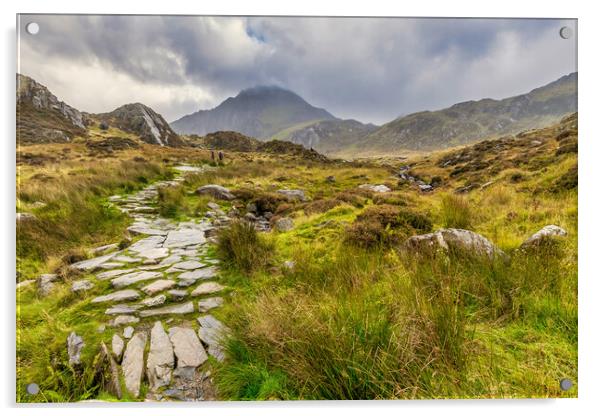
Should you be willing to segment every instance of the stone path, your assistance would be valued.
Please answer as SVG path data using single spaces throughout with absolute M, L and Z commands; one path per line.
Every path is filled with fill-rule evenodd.
M 225 359 L 221 342 L 229 329 L 207 312 L 221 306 L 224 300 L 223 293 L 228 289 L 217 282 L 219 271 L 218 261 L 207 257 L 208 239 L 218 225 L 223 225 L 229 218 L 215 212 L 198 222 L 189 221 L 178 223 L 158 216 L 155 208 L 159 188 L 179 185 L 185 178 L 181 176 L 173 180 L 155 183 L 132 195 L 110 197 L 109 201 L 135 219 L 128 231 L 143 237 L 125 249 L 119 250 L 116 244 L 101 247 L 94 251 L 103 255 L 74 264 L 75 269 L 95 273 L 96 281 L 89 279 L 74 283 L 73 290 L 85 296 L 86 291 L 98 286 L 107 287 L 103 293 L 90 300 L 92 304 L 104 310 L 107 320 L 100 327 L 112 332 L 111 350 L 129 396 L 138 397 L 146 390 L 145 399 L 149 401 L 180 400 L 215 400 L 215 391 L 211 381 L 208 355 L 220 361 Z M 198 168 L 184 167 L 178 170 L 184 173 L 198 171 Z

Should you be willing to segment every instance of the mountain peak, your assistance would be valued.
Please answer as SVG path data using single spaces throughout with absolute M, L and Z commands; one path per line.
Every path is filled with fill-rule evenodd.
M 336 119 L 333 115 L 323 109 L 312 106 L 296 93 L 276 85 L 259 85 L 242 90 L 234 97 L 230 97 L 212 110 L 204 110 L 185 116 L 170 125 L 179 133 L 205 135 L 213 132 L 231 130 L 253 137 L 265 139 L 269 138 L 276 133 L 299 123 L 312 121 Z

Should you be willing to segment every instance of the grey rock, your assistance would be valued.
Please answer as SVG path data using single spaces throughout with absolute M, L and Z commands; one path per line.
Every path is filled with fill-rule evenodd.
M 34 214 L 22 212 L 18 212 L 20 213 L 16 213 L 16 222 L 17 224 L 34 220 L 37 218 Z
M 432 233 L 410 237 L 406 242 L 406 246 L 411 250 L 415 250 L 419 251 L 426 250 L 441 249 L 448 252 L 450 248 L 465 250 L 470 253 L 478 255 L 484 255 L 492 259 L 497 256 L 505 257 L 505 254 L 490 241 L 484 237 L 469 230 L 451 229 L 441 229 L 434 233 Z
M 556 225 L 546 225 L 540 230 L 535 233 L 528 238 L 521 244 L 521 248 L 525 248 L 534 247 L 542 243 L 542 242 L 553 238 L 566 237 L 568 234 L 566 230 Z
M 109 244 L 94 248 L 92 251 L 93 254 L 100 254 L 119 249 L 118 248 L 118 244 L 116 243 L 112 243 L 114 244 Z
M 92 289 L 95 285 L 93 283 L 87 280 L 77 280 L 79 281 L 74 281 L 71 288 L 72 292 L 76 292 L 85 291 Z
M 128 315 L 119 315 L 113 320 L 108 324 L 112 326 L 117 327 L 123 325 L 134 324 L 132 323 L 137 323 L 141 320 L 140 319 L 136 317 Z
M 256 204 L 251 202 L 246 205 L 246 211 L 249 213 L 256 214 L 258 213 L 258 209 Z
M 163 276 L 162 272 L 148 271 L 137 271 L 128 274 L 117 277 L 111 280 L 113 287 L 118 289 L 124 287 L 128 286 L 132 284 L 147 280 L 156 279 Z
M 199 337 L 208 347 L 207 352 L 221 362 L 225 357 L 223 348 L 221 344 L 224 338 L 227 334 L 227 329 L 221 322 L 211 315 L 205 315 L 197 318 L 200 325 L 198 332 Z
M 150 349 L 147 361 L 147 376 L 151 390 L 156 390 L 161 387 L 168 386 L 171 380 L 171 375 L 174 364 L 174 356 L 173 347 L 169 337 L 163 328 L 161 322 L 157 321 L 151 330 L 151 334 Z
M 208 267 L 191 271 L 185 272 L 178 275 L 178 279 L 190 281 L 195 281 L 201 279 L 208 279 L 216 276 L 219 270 L 216 266 Z
M 153 261 L 167 257 L 169 254 L 169 250 L 166 248 L 161 248 L 163 247 L 159 248 L 150 248 L 139 252 L 140 257 L 142 257 L 146 259 L 146 261 L 150 260 L 154 260 Z
M 206 265 L 200 262 L 193 260 L 187 260 L 189 261 L 180 262 L 173 265 L 173 267 L 181 270 L 193 270 L 205 267 Z
M 200 230 L 196 229 L 185 229 L 181 230 L 174 230 L 169 232 L 165 241 L 162 246 L 168 248 L 173 248 L 184 247 L 195 244 L 202 244 L 206 241 L 204 236 L 204 232 Z
M 131 314 L 136 313 L 136 311 L 141 308 L 140 307 L 139 305 L 133 305 L 119 304 L 107 309 L 104 314 L 111 315 Z
M 125 344 L 123 340 L 118 334 L 114 334 L 112 338 L 111 347 L 112 345 L 112 351 L 117 361 L 120 361 L 124 348 Z
M 113 258 L 114 261 L 126 263 L 136 263 L 141 261 L 141 259 L 128 256 L 124 255 L 120 255 Z
M 281 232 L 291 231 L 294 227 L 294 223 L 292 219 L 287 217 L 283 217 L 277 219 L 274 224 L 276 229 Z
M 283 262 L 283 267 L 288 270 L 293 270 L 295 266 L 295 262 L 291 260 L 290 260 Z
M 209 185 L 201 186 L 195 191 L 199 195 L 209 195 L 217 199 L 226 200 L 232 200 L 236 197 L 226 188 L 219 185 L 211 184 Z
M 67 339 L 67 351 L 69 359 L 69 365 L 77 365 L 81 363 L 81 352 L 85 344 L 82 337 L 77 335 L 75 332 L 71 332 Z
M 41 274 L 37 279 L 38 292 L 42 296 L 47 296 L 54 288 L 55 282 L 59 277 L 55 274 Z
M 284 189 L 280 190 L 277 190 L 277 193 L 284 195 L 286 199 L 292 202 L 296 201 L 300 201 L 302 202 L 307 201 L 307 198 L 304 192 L 304 191 L 297 189 Z
M 185 290 L 175 289 L 171 290 L 169 290 L 168 293 L 172 299 L 173 300 L 178 301 L 184 299 L 188 294 L 189 293 Z
M 133 272 L 135 270 L 133 269 L 123 269 L 119 270 L 112 270 L 104 272 L 102 272 L 96 275 L 96 277 L 100 280 L 106 280 L 114 277 Z
M 174 327 L 169 329 L 169 337 L 173 345 L 175 354 L 177 358 L 177 367 L 180 369 L 188 367 L 194 369 L 204 363 L 208 358 L 206 353 L 200 341 L 192 328 Z
M 166 296 L 163 294 L 161 294 L 154 297 L 149 298 L 145 299 L 141 302 L 144 306 L 149 307 L 153 307 L 158 306 L 164 304 L 166 300 Z
M 115 292 L 109 293 L 109 294 L 97 297 L 92 300 L 91 303 L 114 302 L 121 301 L 134 300 L 139 298 L 140 294 L 136 290 L 129 289 L 123 290 Z
M 193 290 L 191 294 L 193 296 L 197 296 L 209 294 L 219 292 L 223 290 L 224 286 L 220 285 L 219 283 L 213 282 L 204 282 L 206 283 L 202 283 Z
M 17 282 L 16 288 L 18 289 L 22 289 L 27 287 L 30 286 L 36 282 L 36 280 L 32 279 L 28 279 L 30 280 L 25 280 L 18 283 Z
M 139 314 L 142 317 L 146 317 L 162 315 L 175 314 L 186 314 L 194 312 L 194 307 L 191 301 L 186 303 L 169 305 L 159 308 L 144 310 L 140 311 Z
M 223 299 L 220 297 L 211 297 L 213 298 L 208 298 L 201 300 L 198 303 L 200 313 L 201 312 L 206 312 L 214 308 L 221 306 L 223 303 Z
M 100 269 L 109 270 L 118 268 L 123 266 L 123 264 L 122 263 L 112 262 L 105 262 L 99 266 Z
M 106 255 L 86 260 L 75 263 L 70 266 L 74 268 L 80 270 L 92 271 L 100 267 L 100 265 L 106 262 L 114 257 L 116 253 L 112 253 Z
M 123 333 L 124 338 L 129 339 L 131 338 L 134 332 L 134 328 L 131 326 L 126 326 L 128 327 L 124 328 Z
M 207 207 L 211 209 L 216 210 L 220 209 L 220 206 L 214 202 L 212 201 L 211 201 L 207 203 Z
M 146 342 L 146 334 L 139 332 L 132 336 L 131 340 L 127 343 L 122 362 L 122 369 L 124 378 L 125 386 L 129 393 L 134 397 L 138 397 L 140 392 L 140 386 L 142 379 L 144 368 L 144 353 Z
M 175 281 L 167 279 L 162 279 L 153 282 L 150 284 L 142 288 L 141 290 L 148 295 L 151 296 L 164 290 L 169 289 L 176 285 Z
M 369 184 L 364 184 L 359 186 L 360 189 L 365 189 L 369 190 L 373 192 L 382 193 L 390 192 L 391 190 L 390 188 L 385 185 L 381 184 L 377 185 Z

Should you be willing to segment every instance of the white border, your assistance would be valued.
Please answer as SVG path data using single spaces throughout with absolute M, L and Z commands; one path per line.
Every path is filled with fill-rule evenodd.
M 288 15 L 407 16 L 542 17 L 570 17 L 579 19 L 579 121 L 580 125 L 579 268 L 579 400 L 510 400 L 371 402 L 212 403 L 178 407 L 123 405 L 117 412 L 164 416 L 175 411 L 180 415 L 205 413 L 212 415 L 248 413 L 254 415 L 279 414 L 284 412 L 305 416 L 308 412 L 322 414 L 341 411 L 351 415 L 365 414 L 369 410 L 384 414 L 417 413 L 426 414 L 465 415 L 476 414 L 501 415 L 529 413 L 563 414 L 589 414 L 602 407 L 600 403 L 602 338 L 600 328 L 602 286 L 599 260 L 602 211 L 600 207 L 600 187 L 602 160 L 602 137 L 600 130 L 602 119 L 600 80 L 602 73 L 600 63 L 599 42 L 602 38 L 600 14 L 596 13 L 595 2 L 558 1 L 528 2 L 521 0 L 508 0 L 493 2 L 464 0 L 442 1 L 426 0 L 395 4 L 391 1 L 375 0 L 354 3 L 347 1 L 306 0 L 293 3 L 273 0 L 191 2 L 183 0 L 132 3 L 121 0 L 104 0 L 87 4 L 80 0 L 61 0 L 45 1 L 23 0 L 10 4 L 5 0 L 0 4 L 3 40 L 1 119 L 3 135 L 1 139 L 3 163 L 0 195 L 4 196 L 2 222 L 4 245 L 1 250 L 2 284 L 3 340 L 0 344 L 3 373 L 0 377 L 1 405 L 7 408 L 5 414 L 48 415 L 105 414 L 116 406 L 95 408 L 74 405 L 17 407 L 14 402 L 14 355 L 15 349 L 14 280 L 14 202 L 15 146 L 14 142 L 16 45 L 15 29 L 16 13 L 74 13 Z

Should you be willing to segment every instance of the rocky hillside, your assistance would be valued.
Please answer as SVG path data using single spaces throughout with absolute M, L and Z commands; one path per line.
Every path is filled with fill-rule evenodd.
M 85 134 L 86 129 L 83 113 L 61 101 L 47 89 L 48 88 L 25 75 L 17 74 L 16 102 L 17 106 L 17 140 L 18 144 L 57 142 L 69 142 L 74 136 Z
M 116 127 L 124 131 L 139 135 L 142 140 L 151 144 L 157 144 L 161 146 L 177 146 L 183 144 L 183 142 L 161 115 L 143 104 L 138 103 L 124 105 L 109 113 L 100 114 L 93 116 L 108 127 Z
M 345 120 L 333 119 L 335 120 L 325 120 L 297 125 L 280 132 L 272 137 L 276 139 L 290 141 L 294 143 L 300 144 L 307 148 L 312 148 L 324 153 L 334 153 L 361 140 L 361 139 L 377 129 L 378 127 L 373 124 L 364 124 L 353 119 Z
M 365 150 L 396 151 L 401 149 L 418 150 L 427 150 L 440 149 L 470 143 L 486 137 L 494 137 L 529 129 L 543 127 L 558 120 L 562 117 L 577 110 L 577 73 L 572 73 L 542 87 L 533 90 L 529 93 L 501 100 L 485 99 L 460 103 L 439 111 L 425 111 L 398 118 L 384 125 L 361 140 L 356 146 L 358 151 Z
M 172 129 L 181 134 L 190 134 L 205 135 L 216 131 L 227 130 L 236 131 L 249 136 L 261 139 L 267 139 L 279 132 L 292 126 L 303 122 L 334 119 L 335 117 L 325 110 L 311 105 L 298 95 L 288 90 L 273 86 L 261 86 L 243 90 L 235 97 L 230 97 L 212 110 L 202 110 L 184 117 L 171 123 Z

